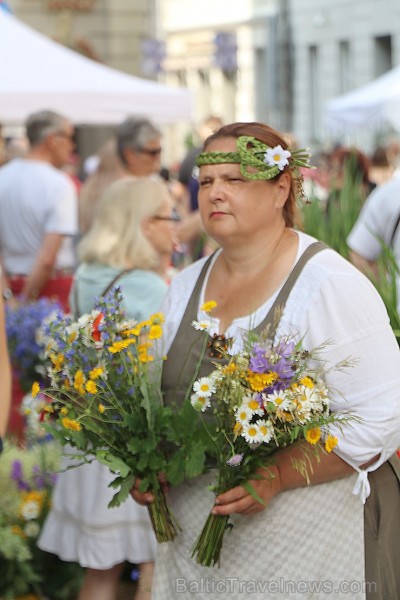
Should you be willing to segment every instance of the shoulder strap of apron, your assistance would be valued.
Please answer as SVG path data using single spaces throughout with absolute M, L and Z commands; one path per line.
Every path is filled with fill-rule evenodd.
M 329 247 L 324 243 L 319 241 L 311 244 L 303 253 L 293 268 L 264 320 L 255 328 L 254 332 L 259 333 L 268 326 L 273 325 L 276 320 L 277 315 L 281 314 L 284 308 L 291 291 L 301 272 L 310 258 L 322 250 Z

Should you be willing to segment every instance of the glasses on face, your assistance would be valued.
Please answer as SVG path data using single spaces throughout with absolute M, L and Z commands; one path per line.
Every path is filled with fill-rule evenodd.
M 149 149 L 143 148 L 139 150 L 140 153 L 149 155 L 150 156 L 155 157 L 160 155 L 162 151 L 161 147 L 159 148 L 153 149 Z
M 181 218 L 178 214 L 173 214 L 169 216 L 156 215 L 151 218 L 154 220 L 174 222 L 176 222 L 174 223 L 180 222 Z
M 67 139 L 71 141 L 74 141 L 74 133 L 70 134 L 69 134 L 65 132 L 58 132 L 53 135 Z

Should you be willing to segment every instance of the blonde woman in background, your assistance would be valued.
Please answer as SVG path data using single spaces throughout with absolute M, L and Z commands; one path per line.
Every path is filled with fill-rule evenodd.
M 100 198 L 109 185 L 119 178 L 128 175 L 117 154 L 116 145 L 116 140 L 113 138 L 107 141 L 102 147 L 99 152 L 99 162 L 94 172 L 90 174 L 82 186 L 79 197 L 78 209 L 79 219 L 79 230 L 82 235 L 88 231 L 93 221 L 95 212 L 97 208 Z
M 128 316 L 141 322 L 158 310 L 167 290 L 165 273 L 175 242 L 173 205 L 165 184 L 150 177 L 135 178 L 127 177 L 111 184 L 103 196 L 95 215 L 93 225 L 78 247 L 81 264 L 77 270 L 71 295 L 71 306 L 76 316 L 92 310 L 96 300 L 111 284 L 120 286 L 124 300 L 124 307 Z M 57 482 L 53 498 L 53 505 L 39 542 L 40 548 L 58 555 L 63 560 L 79 562 L 87 570 L 78 600 L 115 600 L 118 583 L 125 560 L 139 565 L 140 577 L 135 600 L 149 600 L 156 543 L 146 508 L 141 507 L 130 499 L 117 508 L 106 508 L 114 493 L 107 486 L 114 479 L 107 468 L 96 461 L 62 473 Z M 71 460 L 66 457 L 64 466 L 71 465 Z

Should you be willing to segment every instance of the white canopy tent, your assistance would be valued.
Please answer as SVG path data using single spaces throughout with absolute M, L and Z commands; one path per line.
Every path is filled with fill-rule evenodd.
M 375 129 L 384 126 L 390 126 L 400 131 L 400 66 L 397 66 L 368 84 L 349 93 L 333 99 L 326 104 L 324 117 L 327 128 L 332 132 L 339 131 L 354 131 L 363 128 Z
M 89 59 L 55 42 L 22 23 L 13 16 L 0 9 L 0 123 L 6 125 L 21 124 L 33 112 L 44 109 L 51 109 L 64 115 L 77 125 L 113 125 L 119 123 L 129 115 L 145 116 L 160 125 L 192 120 L 192 94 L 187 90 L 171 87 L 129 75 Z

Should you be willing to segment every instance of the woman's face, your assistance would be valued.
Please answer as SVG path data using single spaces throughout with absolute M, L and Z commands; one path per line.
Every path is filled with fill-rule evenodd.
M 173 203 L 169 193 L 166 189 L 164 199 L 162 204 L 154 216 L 147 218 L 145 232 L 148 239 L 158 254 L 161 256 L 171 255 L 177 242 L 175 217 L 173 211 Z
M 282 211 L 288 196 L 290 188 L 290 175 L 283 175 L 278 180 L 266 181 L 255 181 L 247 179 L 240 174 L 240 164 L 223 163 L 214 165 L 205 165 L 200 168 L 199 179 L 199 208 L 204 227 L 207 233 L 222 246 L 230 240 L 237 242 L 242 241 L 250 241 L 251 237 L 268 235 L 268 231 L 280 224 L 284 223 Z M 231 152 L 237 151 L 235 138 L 222 138 L 214 141 L 208 145 L 206 151 Z

